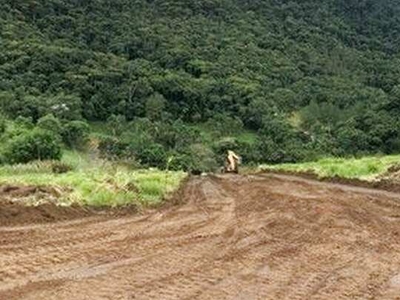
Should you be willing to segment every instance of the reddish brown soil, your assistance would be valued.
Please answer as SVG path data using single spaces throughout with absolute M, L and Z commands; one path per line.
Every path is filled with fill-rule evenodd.
M 7 226 L 40 223 L 49 223 L 77 219 L 90 216 L 101 215 L 106 215 L 112 217 L 118 217 L 137 212 L 137 207 L 133 205 L 126 207 L 110 209 L 109 207 L 104 208 L 100 207 L 96 208 L 91 208 L 75 205 L 68 207 L 56 206 L 57 200 L 62 194 L 70 192 L 70 190 L 58 188 L 50 186 L 29 186 L 7 185 L 0 185 L 0 226 Z M 31 204 L 40 202 L 44 204 L 36 205 Z
M 360 187 L 321 182 L 284 175 L 265 175 L 241 176 L 233 175 L 190 179 L 181 193 L 182 204 L 156 212 L 115 218 L 105 215 L 47 224 L 0 227 L 0 299 L 236 299 L 400 299 L 400 194 Z
M 26 223 L 28 224 L 59 221 L 82 217 L 90 214 L 88 210 L 78 207 L 62 208 L 50 203 L 61 196 L 62 193 L 67 191 L 62 191 L 54 187 L 36 186 L 0 185 L 0 226 L 12 225 Z M 37 206 L 25 206 L 31 202 L 43 201 L 45 204 Z
M 0 226 L 9 226 L 19 224 L 23 224 L 42 223 L 60 221 L 81 218 L 92 214 L 89 210 L 79 207 L 58 207 L 53 204 L 47 204 L 41 205 L 37 207 L 27 207 L 6 201 L 0 201 Z M 1 240 L 1 233 L 0 238 Z

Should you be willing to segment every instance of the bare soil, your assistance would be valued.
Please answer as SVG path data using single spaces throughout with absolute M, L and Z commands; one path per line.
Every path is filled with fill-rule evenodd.
M 50 223 L 76 219 L 98 215 L 106 215 L 110 217 L 118 217 L 126 215 L 130 215 L 138 212 L 138 207 L 134 205 L 116 208 L 104 207 L 86 207 L 78 205 L 66 206 L 57 205 L 63 194 L 71 192 L 69 188 L 65 188 L 50 186 L 31 186 L 9 185 L 0 185 L 0 227 L 17 225 L 41 223 Z
M 60 221 L 75 218 L 80 218 L 90 214 L 88 210 L 81 207 L 72 207 L 66 208 L 58 207 L 54 204 L 57 200 L 65 191 L 55 187 L 39 186 L 0 185 L 0 226 L 7 226 L 26 223 L 28 224 Z
M 98 215 L 45 224 L 30 224 L 0 227 L 0 299 L 236 299 L 400 299 L 400 194 L 376 189 L 323 182 L 286 175 L 266 174 L 267 175 L 194 177 L 188 181 L 179 196 L 179 205 L 141 214 L 121 216 Z

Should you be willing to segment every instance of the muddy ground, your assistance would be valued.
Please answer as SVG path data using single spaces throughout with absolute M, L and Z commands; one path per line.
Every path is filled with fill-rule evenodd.
M 229 299 L 400 299 L 400 194 L 381 190 L 322 182 L 285 175 L 268 175 L 200 177 L 190 179 L 180 194 L 179 205 L 158 211 L 120 217 L 98 215 L 45 224 L 27 224 L 0 227 L 0 299 Z

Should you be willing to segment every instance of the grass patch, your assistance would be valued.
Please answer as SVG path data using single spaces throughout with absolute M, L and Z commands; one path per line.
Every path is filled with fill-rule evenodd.
M 159 171 L 154 169 L 148 170 L 133 170 L 124 166 L 120 166 L 99 160 L 92 161 L 84 154 L 80 154 L 76 152 L 66 152 L 63 158 L 62 162 L 72 166 L 73 170 L 63 174 L 54 174 L 51 169 L 48 162 L 36 162 L 28 164 L 11 166 L 4 166 L 0 167 L 0 184 L 37 185 L 44 185 L 57 186 L 70 189 L 72 191 L 64 196 L 60 199 L 60 204 L 68 205 L 74 203 L 85 205 L 98 206 L 116 206 L 134 204 L 142 207 L 159 204 L 164 196 L 178 188 L 181 182 L 187 175 L 182 172 Z
M 301 172 L 311 171 L 322 177 L 332 177 L 337 176 L 345 178 L 356 178 L 364 180 L 373 180 L 378 176 L 386 172 L 389 167 L 400 162 L 400 155 L 388 155 L 386 156 L 371 156 L 359 158 L 327 158 L 312 162 L 294 164 L 264 165 L 260 166 L 260 169 L 267 170 L 277 170 Z
M 211 128 L 206 124 L 202 123 L 203 124 L 189 125 L 193 128 L 199 130 L 200 135 L 202 143 L 210 145 L 214 142 L 228 137 L 234 138 L 241 142 L 250 144 L 254 144 L 257 140 L 257 136 L 256 132 L 244 129 L 238 131 L 233 134 L 227 134 L 223 135 L 217 130 L 219 129 Z

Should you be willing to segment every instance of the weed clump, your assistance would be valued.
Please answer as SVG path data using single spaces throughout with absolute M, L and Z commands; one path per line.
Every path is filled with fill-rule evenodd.
M 63 162 L 59 162 L 55 161 L 56 162 L 52 162 L 51 167 L 52 173 L 57 174 L 62 174 L 67 173 L 73 170 L 73 168 L 72 166 L 68 164 Z

